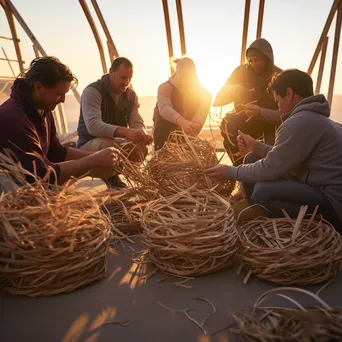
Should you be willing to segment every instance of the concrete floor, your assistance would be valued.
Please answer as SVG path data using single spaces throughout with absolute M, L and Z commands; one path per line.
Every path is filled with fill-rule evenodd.
M 242 282 L 245 274 L 237 275 L 236 268 L 229 269 L 216 273 L 191 280 L 187 283 L 191 288 L 176 287 L 175 283 L 181 280 L 172 277 L 162 282 L 157 281 L 168 277 L 160 271 L 144 281 L 142 277 L 152 271 L 154 266 L 140 267 L 124 258 L 109 254 L 108 261 L 107 278 L 71 293 L 51 297 L 31 298 L 15 296 L 0 292 L 0 342 L 33 341 L 37 342 L 78 341 L 90 342 L 129 341 L 161 341 L 165 342 L 200 341 L 239 341 L 225 327 L 234 323 L 229 313 L 239 311 L 252 305 L 263 292 L 276 286 L 270 283 L 260 281 L 252 276 L 246 286 Z M 212 310 L 207 303 L 193 299 L 196 297 L 206 298 L 212 302 L 217 311 L 215 315 L 209 318 L 205 327 L 212 336 L 204 338 L 199 328 L 181 313 L 171 313 L 160 306 L 158 302 L 175 309 L 194 308 L 191 313 L 196 320 L 203 320 Z M 342 306 L 342 274 L 321 293 L 321 297 L 332 306 Z M 295 296 L 303 305 L 316 305 L 315 302 L 304 296 Z M 103 324 L 106 319 L 129 322 L 129 326 L 121 326 L 117 324 Z M 147 248 L 138 241 L 134 246 L 135 251 Z M 126 251 L 132 252 L 129 243 L 125 243 Z M 307 288 L 315 292 L 321 285 Z M 278 304 L 274 300 L 271 304 Z

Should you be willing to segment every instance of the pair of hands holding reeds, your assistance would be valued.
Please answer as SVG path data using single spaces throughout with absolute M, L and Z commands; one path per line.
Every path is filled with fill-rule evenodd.
M 186 119 L 181 116 L 179 116 L 176 121 L 178 126 L 182 128 L 186 134 L 191 135 L 198 135 L 200 132 L 202 128 L 202 126 L 200 123 L 192 121 Z
M 237 137 L 237 142 L 241 155 L 245 155 L 250 152 L 254 152 L 256 144 L 256 140 L 252 137 L 249 135 L 245 134 L 239 130 L 238 132 L 239 134 Z M 227 165 L 225 165 L 219 164 L 215 166 L 206 170 L 204 170 L 204 173 L 211 178 L 212 178 L 217 181 L 223 181 L 229 179 L 228 174 L 228 170 L 229 166 Z

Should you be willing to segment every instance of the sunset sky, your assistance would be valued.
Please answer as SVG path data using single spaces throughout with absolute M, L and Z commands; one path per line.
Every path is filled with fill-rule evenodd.
M 162 4 L 162 0 L 97 0 L 100 6 L 120 55 L 128 57 L 135 65 L 133 84 L 135 89 L 140 96 L 155 95 L 159 84 L 165 81 L 170 75 L 168 60 L 168 54 Z M 182 0 L 188 56 L 194 59 L 201 82 L 214 96 L 235 67 L 239 65 L 241 46 L 242 28 L 245 0 Z M 100 59 L 95 41 L 78 0 L 12 0 L 19 11 L 48 54 L 56 56 L 69 66 L 79 79 L 79 89 L 81 92 L 86 85 L 99 78 L 102 74 Z M 303 70 L 307 69 L 333 1 L 329 0 L 266 0 L 263 31 L 262 36 L 271 42 L 274 50 L 276 64 L 283 69 L 296 67 Z M 175 56 L 180 56 L 179 37 L 175 1 L 169 0 Z M 335 26 L 335 20 L 329 34 L 330 39 L 327 56 L 326 70 L 321 91 L 327 92 Z M 259 0 L 252 0 L 248 44 L 255 40 L 258 6 Z M 20 28 L 18 29 L 26 65 L 34 57 L 31 43 Z M 342 94 L 342 42 L 335 86 L 335 94 Z M 9 32 L 3 11 L 0 12 L 0 35 L 8 36 Z M 0 47 L 4 47 L 10 58 L 15 58 L 14 50 L 11 42 L 1 40 Z M 0 75 L 11 75 L 8 66 L 3 60 L 0 65 Z M 105 38 L 100 29 L 106 54 L 108 56 Z M 94 12 L 90 1 L 88 1 L 89 8 Z

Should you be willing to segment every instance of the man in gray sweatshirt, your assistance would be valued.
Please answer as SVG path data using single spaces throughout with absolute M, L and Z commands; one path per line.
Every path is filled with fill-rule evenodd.
M 334 225 L 336 229 L 342 231 L 342 127 L 330 119 L 330 106 L 323 94 L 313 95 L 313 83 L 311 77 L 304 72 L 295 69 L 283 71 L 274 78 L 270 86 L 282 117 L 283 122 L 277 130 L 275 145 L 271 146 L 264 144 L 241 132 L 238 138 L 238 142 L 241 152 L 253 152 L 246 156 L 244 165 L 236 167 L 222 165 L 206 170 L 207 175 L 218 180 L 231 179 L 242 181 L 250 204 L 261 204 L 268 210 L 256 213 L 272 217 L 279 217 L 283 216 L 281 209 L 285 209 L 291 217 L 296 217 L 301 205 L 308 205 L 311 212 L 319 205 L 319 213 Z

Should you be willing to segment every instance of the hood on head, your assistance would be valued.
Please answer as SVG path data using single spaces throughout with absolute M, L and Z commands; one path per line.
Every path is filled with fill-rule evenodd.
M 251 44 L 246 51 L 246 56 L 247 58 L 248 51 L 251 49 L 255 49 L 262 53 L 271 63 L 272 67 L 274 64 L 274 58 L 272 46 L 270 44 L 266 39 L 261 38 L 256 40 L 252 43 Z

